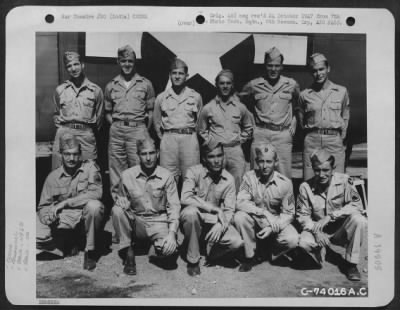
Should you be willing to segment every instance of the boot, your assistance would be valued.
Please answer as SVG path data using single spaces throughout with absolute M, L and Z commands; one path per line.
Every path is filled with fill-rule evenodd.
M 136 275 L 136 265 L 134 252 L 132 246 L 130 246 L 127 251 L 126 255 L 125 264 L 123 271 L 125 274 L 130 275 Z

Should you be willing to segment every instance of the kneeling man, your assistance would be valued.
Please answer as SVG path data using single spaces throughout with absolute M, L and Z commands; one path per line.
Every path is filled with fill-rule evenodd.
M 363 215 L 363 208 L 361 200 L 352 180 L 348 175 L 334 172 L 335 164 L 335 158 L 324 150 L 316 150 L 311 156 L 311 162 L 314 173 L 314 177 L 305 182 L 300 185 L 297 203 L 297 218 L 303 229 L 300 238 L 299 246 L 307 252 L 316 262 L 320 267 L 324 259 L 320 252 L 332 243 L 345 246 L 346 250 L 345 258 L 346 264 L 345 272 L 348 279 L 352 281 L 358 281 L 362 278 L 357 268 L 362 243 L 366 236 L 367 231 L 367 223 L 366 219 Z
M 174 177 L 168 170 L 157 165 L 159 152 L 152 138 L 137 140 L 137 148 L 140 164 L 123 171 L 118 189 L 116 202 L 112 210 L 112 220 L 116 234 L 120 241 L 119 245 L 121 257 L 125 258 L 123 272 L 129 275 L 136 275 L 135 257 L 133 247 L 134 242 L 138 240 L 150 240 L 153 245 L 149 257 L 167 257 L 176 253 L 177 245 L 176 236 L 179 225 L 180 204 Z
M 245 259 L 238 271 L 246 272 L 252 269 L 256 247 L 256 235 L 260 240 L 272 236 L 275 240 L 272 250 L 272 262 L 298 245 L 299 236 L 296 230 L 291 224 L 294 219 L 295 213 L 295 207 L 292 182 L 282 174 L 276 171 L 278 161 L 276 149 L 270 144 L 262 144 L 255 147 L 255 160 L 257 168 L 246 173 L 241 184 L 237 199 L 237 212 L 234 219 L 236 227 L 241 234 L 244 241 Z
M 82 161 L 81 157 L 82 153 L 80 144 L 74 135 L 67 133 L 61 136 L 59 143 L 62 162 L 61 166 L 50 173 L 45 182 L 42 192 L 38 208 L 36 224 L 37 236 L 37 249 L 40 251 L 46 251 L 58 255 L 62 255 L 61 251 L 65 250 L 64 244 L 59 242 L 61 238 L 57 238 L 63 230 L 74 230 L 83 217 L 84 220 L 86 233 L 86 244 L 84 260 L 84 269 L 91 270 L 96 267 L 96 261 L 95 244 L 103 223 L 104 207 L 100 200 L 102 196 L 102 181 L 99 169 L 95 163 L 91 160 Z
M 187 271 L 189 275 L 194 276 L 200 274 L 200 269 L 199 265 L 200 257 L 200 240 L 202 233 L 206 233 L 205 240 L 207 243 L 207 261 L 210 263 L 229 252 L 236 251 L 244 244 L 239 234 L 230 223 L 235 209 L 236 197 L 235 182 L 233 176 L 223 168 L 224 154 L 223 144 L 212 141 L 202 147 L 202 164 L 197 165 L 189 168 L 184 180 L 181 197 L 181 201 L 183 208 L 181 214 L 181 223 L 187 247 L 187 255 L 186 257 L 188 262 Z

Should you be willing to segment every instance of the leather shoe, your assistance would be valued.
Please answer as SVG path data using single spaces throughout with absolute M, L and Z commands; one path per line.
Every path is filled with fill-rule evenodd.
M 200 273 L 200 268 L 199 263 L 193 263 L 195 264 L 189 263 L 187 265 L 187 273 L 191 276 L 192 276 L 200 275 L 201 271 Z
M 93 255 L 92 251 L 85 251 L 84 256 L 84 261 L 83 268 L 84 270 L 88 270 L 90 271 L 96 268 L 96 261 L 93 257 Z
M 345 271 L 346 277 L 351 281 L 360 281 L 361 279 L 361 275 L 358 269 L 357 268 L 356 264 L 353 264 L 349 263 Z
M 128 275 L 136 275 L 136 265 L 134 252 L 132 247 L 129 247 L 127 251 L 125 262 L 125 266 L 124 267 L 123 272 Z

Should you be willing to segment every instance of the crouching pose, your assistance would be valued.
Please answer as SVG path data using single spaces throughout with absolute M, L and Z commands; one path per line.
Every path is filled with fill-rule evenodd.
M 116 234 L 119 239 L 120 255 L 124 260 L 124 273 L 131 275 L 136 275 L 136 265 L 133 245 L 136 240 L 149 240 L 153 243 L 149 254 L 150 258 L 163 257 L 167 260 L 176 259 L 175 253 L 177 248 L 176 235 L 179 224 L 180 203 L 173 175 L 166 169 L 157 165 L 159 152 L 151 138 L 136 141 L 140 164 L 123 171 L 115 204 L 112 210 L 112 220 Z
M 100 173 L 96 164 L 91 160 L 82 161 L 81 156 L 81 145 L 73 134 L 66 133 L 60 137 L 59 143 L 62 162 L 61 166 L 50 173 L 45 182 L 42 192 L 38 209 L 36 221 L 36 238 L 38 253 L 45 251 L 58 255 L 77 254 L 78 249 L 76 246 L 79 240 L 66 240 L 67 231 L 75 230 L 82 219 L 84 220 L 86 235 L 86 244 L 84 260 L 84 269 L 91 270 L 96 267 L 96 242 L 103 223 L 104 206 L 99 200 L 102 196 L 102 182 Z M 66 243 L 75 244 L 71 253 L 66 253 Z M 69 234 L 69 236 L 74 236 L 74 234 Z
M 203 231 L 207 245 L 207 261 L 211 263 L 228 252 L 232 252 L 240 248 L 244 244 L 239 234 L 230 223 L 235 209 L 236 197 L 235 182 L 233 176 L 223 169 L 224 151 L 222 144 L 213 142 L 210 143 L 202 147 L 202 155 L 203 163 L 192 167 L 188 169 L 183 185 L 181 197 L 181 202 L 183 206 L 180 218 L 187 248 L 186 258 L 188 263 L 187 270 L 188 274 L 192 276 L 200 274 L 200 269 L 199 265 L 200 257 L 200 239 Z
M 237 212 L 234 218 L 236 227 L 240 233 L 244 241 L 244 245 L 245 259 L 240 266 L 239 271 L 246 272 L 250 270 L 255 262 L 256 240 L 256 236 L 260 239 L 264 239 L 271 236 L 275 239 L 272 250 L 272 262 L 298 245 L 299 236 L 296 230 L 291 224 L 294 219 L 295 211 L 295 207 L 292 183 L 288 178 L 275 170 L 277 166 L 277 154 L 275 148 L 270 144 L 260 144 L 255 149 L 255 160 L 257 168 L 246 173 L 241 184 L 237 199 Z
M 320 267 L 324 259 L 323 250 L 332 243 L 345 246 L 346 250 L 345 258 L 346 264 L 345 272 L 348 279 L 352 281 L 359 281 L 361 277 L 360 273 L 357 268 L 362 244 L 367 232 L 367 222 L 362 213 L 363 209 L 360 197 L 354 186 L 351 178 L 345 174 L 333 172 L 335 165 L 335 158 L 324 150 L 317 150 L 311 156 L 311 162 L 314 173 L 314 177 L 305 182 L 300 185 L 299 194 L 297 204 L 297 218 L 303 229 L 300 238 L 299 246 L 307 252 L 315 261 Z

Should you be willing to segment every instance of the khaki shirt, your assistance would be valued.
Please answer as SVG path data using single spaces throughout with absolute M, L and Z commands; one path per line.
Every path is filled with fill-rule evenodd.
M 107 113 L 112 113 L 112 119 L 141 122 L 147 121 L 148 116 L 147 110 L 153 110 L 154 105 L 155 95 L 152 83 L 147 79 L 136 73 L 131 80 L 128 88 L 126 88 L 121 75 L 117 76 L 106 85 L 105 92 L 105 109 Z
M 195 129 L 197 122 L 198 115 L 203 105 L 201 95 L 194 90 L 186 86 L 182 91 L 180 95 L 177 95 L 171 87 L 157 96 L 155 103 L 153 118 L 156 131 L 159 137 L 162 138 L 162 130 L 177 129 L 191 128 Z
M 288 178 L 276 171 L 273 172 L 273 177 L 269 182 L 265 184 L 260 181 L 260 177 L 257 170 L 252 170 L 245 173 L 237 198 L 237 209 L 247 213 L 259 216 L 263 212 L 267 211 L 268 217 L 268 221 L 279 221 L 281 229 L 282 229 L 288 225 L 294 220 L 295 212 L 295 203 L 292 183 Z
M 233 176 L 223 169 L 219 179 L 216 184 L 209 175 L 208 169 L 201 164 L 190 167 L 187 171 L 183 184 L 181 196 L 181 202 L 183 206 L 193 206 L 198 208 L 200 212 L 206 213 L 204 216 L 205 221 L 212 224 L 217 223 L 217 216 L 214 214 L 210 214 L 212 206 L 221 208 L 223 211 L 228 224 L 231 220 L 235 210 L 236 196 L 235 184 Z
M 234 95 L 230 97 L 228 101 L 224 102 L 217 96 L 206 105 L 204 107 L 199 115 L 198 130 L 199 135 L 206 141 L 213 139 L 227 146 L 232 146 L 243 143 L 252 138 L 254 127 L 254 123 L 253 118 L 243 103 L 241 103 L 238 97 Z
M 320 91 L 316 91 L 312 88 L 309 88 L 302 91 L 300 95 L 298 108 L 303 117 L 303 128 L 309 129 L 313 128 L 330 129 L 341 129 L 343 139 L 346 135 L 350 116 L 349 99 L 347 90 L 345 87 L 335 84 L 330 81 L 328 81 Z
M 357 190 L 353 184 L 352 178 L 345 174 L 335 172 L 332 177 L 331 182 L 326 193 L 320 190 L 314 177 L 300 185 L 296 209 L 297 219 L 305 230 L 311 230 L 315 223 L 326 216 L 330 215 L 334 218 L 332 220 L 354 213 L 360 213 L 363 209 L 363 205 Z
M 103 123 L 104 110 L 103 93 L 100 87 L 85 78 L 80 88 L 77 88 L 69 79 L 57 87 L 54 94 L 53 99 L 55 106 L 55 115 L 59 117 L 61 124 L 66 123 L 77 122 L 92 125 L 99 129 Z
M 173 175 L 166 169 L 158 165 L 151 176 L 147 176 L 142 170 L 140 164 L 125 170 L 122 174 L 117 196 L 127 197 L 131 203 L 131 208 L 136 215 L 153 217 L 153 221 L 157 221 L 157 216 L 166 213 L 169 225 L 169 230 L 176 233 L 179 226 L 179 216 L 181 207 L 175 182 Z
M 66 200 L 68 205 L 59 213 L 59 227 L 66 228 L 74 228 L 80 221 L 82 217 L 82 210 L 89 200 L 100 200 L 102 196 L 102 181 L 98 166 L 92 160 L 82 161 L 81 165 L 77 170 L 74 175 L 70 175 L 65 171 L 63 166 L 61 166 L 50 173 L 45 181 L 38 208 L 38 215 L 40 220 L 45 224 L 45 218 L 48 217 L 49 212 L 54 212 L 53 207 Z
M 256 124 L 265 123 L 286 127 L 290 127 L 293 116 L 293 110 L 297 107 L 299 92 L 299 87 L 296 81 L 290 78 L 281 75 L 277 83 L 273 86 L 265 79 L 261 77 L 253 80 L 246 84 L 240 94 L 243 100 L 250 99 L 251 104 L 249 108 L 255 115 L 255 120 Z

